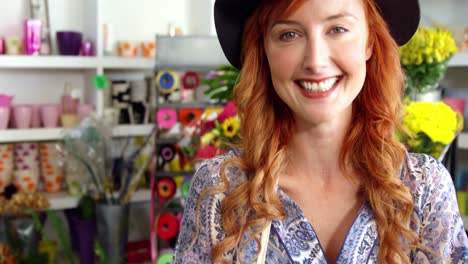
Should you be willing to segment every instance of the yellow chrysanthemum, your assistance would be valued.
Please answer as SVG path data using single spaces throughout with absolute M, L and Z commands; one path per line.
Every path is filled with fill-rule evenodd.
M 443 144 L 449 144 L 455 136 L 459 127 L 458 123 L 457 114 L 449 106 L 442 102 L 433 103 L 431 102 L 410 102 L 405 109 L 405 115 L 403 119 L 403 125 L 415 139 L 419 133 L 424 133 L 430 138 L 432 142 L 439 142 Z M 417 142 L 415 141 L 410 143 L 417 144 Z
M 226 119 L 225 119 L 223 123 L 222 124 L 223 134 L 228 138 L 232 138 L 237 135 L 238 130 L 239 132 L 240 126 L 240 122 L 239 118 L 235 117 L 230 117 Z
M 400 48 L 401 58 L 403 65 L 414 65 L 440 63 L 446 61 L 457 52 L 457 46 L 454 37 L 450 31 L 437 28 L 437 29 L 425 27 L 419 27 L 417 31 L 410 41 Z

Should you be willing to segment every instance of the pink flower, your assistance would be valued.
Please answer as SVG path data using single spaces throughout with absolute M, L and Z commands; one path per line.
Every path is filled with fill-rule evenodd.
M 200 147 L 198 150 L 195 158 L 199 160 L 202 160 L 211 158 L 216 156 L 218 151 L 218 150 L 215 146 L 211 145 L 207 145 L 203 147 Z
M 223 110 L 219 115 L 217 118 L 217 121 L 221 123 L 225 121 L 224 120 L 230 117 L 237 115 L 237 109 L 235 105 L 232 101 L 231 101 L 227 103 Z

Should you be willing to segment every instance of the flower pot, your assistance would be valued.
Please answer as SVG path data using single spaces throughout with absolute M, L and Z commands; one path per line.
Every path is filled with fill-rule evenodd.
M 39 242 L 41 239 L 41 235 L 39 231 L 35 228 L 35 224 L 33 218 L 28 215 L 12 215 L 8 216 L 2 216 L 4 222 L 5 236 L 8 245 L 9 245 L 18 252 L 21 257 L 25 257 L 29 255 L 33 255 L 38 253 Z M 39 217 L 42 224 L 45 222 L 45 214 L 40 214 Z
M 80 263 L 87 264 L 93 264 L 95 259 L 94 252 L 94 242 L 96 235 L 96 230 L 97 228 L 95 219 L 89 220 L 84 220 L 80 219 L 79 213 L 78 209 L 70 209 L 65 211 L 65 214 L 67 218 L 69 225 L 71 236 L 72 247 L 75 252 L 79 252 Z
M 438 102 L 442 100 L 442 91 L 439 89 L 435 90 L 434 90 L 422 93 L 412 93 L 410 96 L 410 100 L 415 101 L 435 102 Z
M 100 203 L 97 203 L 96 208 L 97 232 L 97 239 L 104 251 L 106 260 L 106 263 L 126 263 L 127 256 L 126 255 L 126 249 L 128 238 L 128 225 L 129 205 L 112 205 Z

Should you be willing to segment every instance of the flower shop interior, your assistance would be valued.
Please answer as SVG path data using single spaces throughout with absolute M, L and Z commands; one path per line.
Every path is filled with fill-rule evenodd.
M 216 38 L 212 12 L 214 0 L 195 1 L 189 0 L 80 0 L 19 0 L 3 2 L 0 14 L 0 263 L 170 263 L 180 226 L 191 177 L 202 159 L 221 153 L 239 138 L 240 121 L 232 100 L 232 92 L 239 72 L 227 63 Z M 397 134 L 410 151 L 426 153 L 441 161 L 450 172 L 455 184 L 460 211 L 464 216 L 465 229 L 468 229 L 468 109 L 468 23 L 466 0 L 420 0 L 422 15 L 421 25 L 413 39 L 400 49 L 402 66 L 406 71 L 403 126 L 407 131 Z

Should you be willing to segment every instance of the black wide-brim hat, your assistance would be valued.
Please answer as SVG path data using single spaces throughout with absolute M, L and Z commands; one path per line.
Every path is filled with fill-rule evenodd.
M 215 25 L 219 41 L 224 53 L 231 64 L 240 70 L 242 63 L 240 62 L 242 43 L 242 37 L 245 23 L 259 5 L 262 0 L 216 0 L 214 8 L 214 15 Z M 403 45 L 408 42 L 416 31 L 418 27 L 420 19 L 420 9 L 418 0 L 375 0 L 375 3 L 379 9 L 389 28 L 392 36 L 398 45 Z

